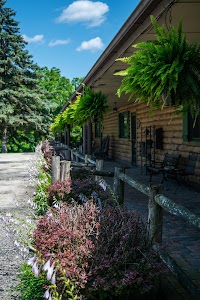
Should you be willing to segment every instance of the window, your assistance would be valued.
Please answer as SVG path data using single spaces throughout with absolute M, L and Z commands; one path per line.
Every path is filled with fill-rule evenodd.
M 96 122 L 95 123 L 95 138 L 100 138 L 101 136 L 101 125 L 99 121 L 98 121 Z
M 129 118 L 130 120 L 129 113 L 130 112 L 127 112 L 123 113 L 119 113 L 118 117 L 119 119 L 118 118 L 119 130 L 119 138 L 129 138 L 130 134 L 130 125 Z
M 188 113 L 187 112 L 184 116 L 183 123 L 183 140 L 186 141 L 200 141 L 200 116 L 197 117 L 195 124 L 194 125 L 194 120 L 190 114 Z

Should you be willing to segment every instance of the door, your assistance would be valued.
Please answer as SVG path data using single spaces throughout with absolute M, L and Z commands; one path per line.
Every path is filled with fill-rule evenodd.
M 135 165 L 136 165 L 136 153 L 137 151 L 136 136 L 137 127 L 136 122 L 136 113 L 131 113 L 131 134 L 132 150 L 132 164 Z

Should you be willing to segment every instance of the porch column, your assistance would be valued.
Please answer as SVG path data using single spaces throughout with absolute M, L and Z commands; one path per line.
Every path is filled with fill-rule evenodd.
M 87 153 L 88 155 L 92 155 L 92 124 L 90 121 L 87 126 L 87 130 L 88 128 L 87 133 Z
M 66 143 L 69 147 L 71 142 L 70 139 L 70 125 L 67 125 L 66 134 Z
M 67 145 L 67 136 L 66 127 L 64 130 L 64 144 Z
M 83 154 L 84 156 L 87 152 L 87 127 L 85 124 L 83 127 Z

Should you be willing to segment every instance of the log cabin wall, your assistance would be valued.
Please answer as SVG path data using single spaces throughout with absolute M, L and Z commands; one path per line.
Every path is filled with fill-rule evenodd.
M 105 116 L 104 120 L 103 137 L 109 134 L 110 138 L 109 157 L 115 160 L 123 160 L 131 163 L 132 159 L 132 145 L 131 138 L 119 138 L 118 119 L 118 113 L 129 111 L 130 113 L 136 113 L 137 125 L 137 146 L 136 144 L 137 149 L 136 153 L 137 165 L 141 165 L 140 145 L 141 141 L 141 134 L 145 129 L 146 127 L 155 126 L 156 129 L 161 127 L 163 130 L 163 150 L 157 149 L 155 151 L 155 159 L 159 161 L 163 160 L 165 153 L 177 153 L 181 154 L 181 158 L 180 163 L 183 164 L 186 162 L 189 152 L 191 151 L 199 153 L 195 171 L 195 176 L 191 179 L 194 181 L 200 182 L 200 142 L 184 142 L 182 137 L 183 127 L 183 117 L 175 115 L 174 112 L 173 107 L 166 107 L 162 110 L 158 110 L 153 113 L 149 113 L 149 107 L 142 104 L 134 104 L 128 103 L 128 104 L 119 108 L 118 109 L 117 113 L 110 112 Z M 95 139 L 96 144 L 100 143 L 100 139 Z M 144 160 L 142 160 L 142 165 L 146 164 Z M 130 132 L 131 130 L 131 123 L 130 125 Z

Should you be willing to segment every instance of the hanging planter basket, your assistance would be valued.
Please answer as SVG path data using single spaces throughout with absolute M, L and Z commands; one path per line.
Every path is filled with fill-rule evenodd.
M 57 132 L 61 131 L 69 124 L 73 126 L 81 126 L 85 124 L 90 121 L 93 122 L 99 121 L 102 125 L 104 115 L 108 109 L 107 100 L 107 96 L 102 93 L 101 91 L 97 92 L 92 91 L 89 87 L 84 86 L 84 91 L 83 95 L 78 92 L 75 102 L 70 104 L 65 110 L 65 111 L 60 114 L 56 117 L 54 122 L 51 126 L 50 131 Z
M 136 102 L 144 102 L 153 109 L 162 108 L 170 103 L 174 105 L 177 112 L 189 111 L 194 118 L 200 114 L 200 47 L 197 43 L 189 44 L 186 39 L 186 35 L 182 31 L 182 23 L 180 19 L 177 31 L 171 24 L 168 31 L 163 26 L 159 27 L 155 19 L 151 15 L 151 21 L 155 29 L 156 41 L 142 42 L 132 47 L 139 49 L 130 57 L 117 59 L 129 65 L 126 70 L 114 74 L 124 76 L 122 83 L 117 92 L 119 98 L 122 93 L 129 94 L 129 100 Z

